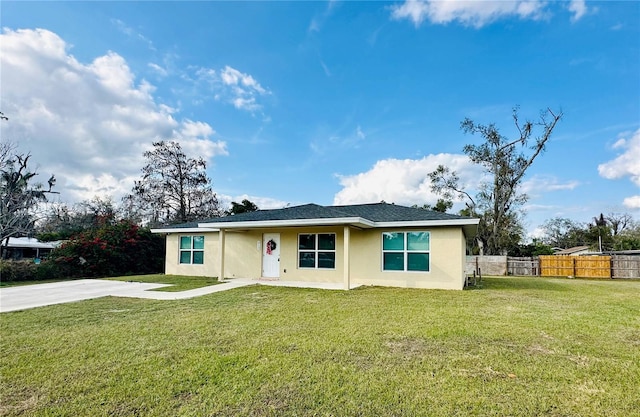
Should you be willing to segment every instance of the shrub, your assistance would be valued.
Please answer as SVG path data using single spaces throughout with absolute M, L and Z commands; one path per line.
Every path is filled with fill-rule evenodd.
M 26 261 L 28 260 L 0 260 L 0 280 L 7 282 L 10 281 L 27 281 L 36 279 L 36 271 L 38 266 L 32 260 Z
M 164 264 L 164 237 L 153 234 L 149 229 L 140 227 L 129 221 L 121 221 L 114 224 L 102 224 L 99 228 L 87 230 L 74 236 L 67 242 L 52 251 L 46 260 L 42 261 L 39 265 L 30 260 L 15 261 L 11 260 L 0 260 L 0 281 L 22 281 L 73 278 L 82 277 L 99 277 L 136 274 L 148 274 L 162 272 Z
M 4 282 L 23 281 L 46 280 L 68 278 L 73 276 L 69 268 L 58 264 L 54 261 L 48 260 L 43 260 L 40 264 L 36 264 L 33 260 L 0 260 L 0 281 Z
M 164 260 L 164 237 L 152 234 L 149 229 L 139 227 L 133 223 L 125 220 L 114 224 L 104 224 L 100 228 L 84 231 L 62 245 L 51 253 L 47 262 L 47 268 L 53 269 L 52 273 L 59 275 L 64 272 L 68 277 L 95 277 L 134 274 L 144 274 L 162 272 Z

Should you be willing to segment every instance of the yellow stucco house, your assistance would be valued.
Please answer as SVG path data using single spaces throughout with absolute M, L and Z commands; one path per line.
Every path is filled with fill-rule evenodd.
M 475 236 L 479 219 L 384 203 L 337 206 L 323 206 L 311 204 L 272 210 L 261 210 L 198 222 L 153 229 L 153 233 L 166 233 L 166 274 L 198 276 L 213 276 L 226 279 L 241 278 L 343 283 L 345 289 L 363 285 L 449 289 L 463 289 L 465 281 L 466 238 Z

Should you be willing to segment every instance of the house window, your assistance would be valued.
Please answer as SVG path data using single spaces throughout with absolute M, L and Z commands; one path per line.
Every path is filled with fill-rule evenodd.
M 204 236 L 180 236 L 180 264 L 204 264 Z
M 413 232 L 386 232 L 382 233 L 383 243 L 382 242 L 383 268 L 384 271 L 417 271 L 428 272 L 430 269 L 430 232 L 415 231 Z
M 335 269 L 335 261 L 336 235 L 331 233 L 325 234 L 299 234 L 299 249 L 298 254 L 299 260 L 298 264 L 299 268 L 310 268 L 331 269 Z

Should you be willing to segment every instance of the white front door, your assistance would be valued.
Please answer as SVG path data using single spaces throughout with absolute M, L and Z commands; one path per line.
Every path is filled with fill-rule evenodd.
M 263 255 L 262 268 L 262 276 L 270 278 L 280 278 L 280 233 L 269 233 L 263 235 L 263 240 L 262 251 Z

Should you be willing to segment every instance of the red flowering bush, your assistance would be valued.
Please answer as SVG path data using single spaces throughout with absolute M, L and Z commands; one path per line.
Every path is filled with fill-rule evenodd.
M 68 241 L 53 251 L 47 260 L 42 264 L 43 274 L 55 277 L 99 277 L 136 274 L 156 273 L 163 271 L 164 257 L 164 237 L 152 234 L 149 229 L 141 228 L 127 219 L 113 224 L 104 224 L 98 228 L 87 230 L 74 236 Z

